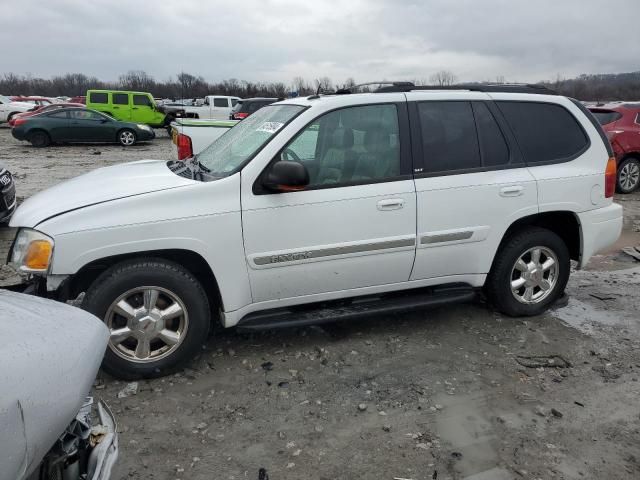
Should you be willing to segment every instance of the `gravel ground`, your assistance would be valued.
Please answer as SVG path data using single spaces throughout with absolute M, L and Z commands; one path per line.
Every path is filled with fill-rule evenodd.
M 619 252 L 623 246 L 640 245 L 640 193 L 617 198 L 625 207 L 625 231 L 618 245 L 593 260 L 588 270 L 574 273 L 569 283 L 569 304 L 533 319 L 509 319 L 494 312 L 482 302 L 340 324 L 247 335 L 231 331 L 216 331 L 191 367 L 171 377 L 128 384 L 100 374 L 93 393 L 110 403 L 120 426 L 120 458 L 113 479 L 257 479 L 259 468 L 267 469 L 270 479 L 456 479 L 479 480 L 528 479 L 640 479 L 640 295 L 640 263 Z M 16 175 L 21 200 L 45 187 L 100 166 L 145 158 L 171 158 L 171 144 L 163 132 L 151 143 L 128 149 L 115 146 L 67 146 L 36 150 L 11 138 L 7 129 L 0 129 L 0 158 Z M 0 233 L 0 254 L 5 251 L 12 232 Z M 0 273 L 0 281 L 10 283 L 15 277 L 6 269 Z

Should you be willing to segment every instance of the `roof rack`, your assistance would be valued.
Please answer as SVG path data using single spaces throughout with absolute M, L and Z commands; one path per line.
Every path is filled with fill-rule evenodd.
M 556 91 L 550 89 L 543 85 L 535 84 L 503 84 L 481 83 L 460 84 L 447 86 L 433 85 L 421 86 L 417 86 L 410 82 L 393 82 L 384 81 L 380 82 L 370 82 L 347 88 L 337 90 L 334 94 L 349 94 L 360 87 L 374 85 L 386 85 L 376 89 L 373 93 L 399 92 L 403 92 L 431 90 L 461 90 L 491 93 L 501 92 L 504 93 L 523 93 L 553 95 L 559 95 Z

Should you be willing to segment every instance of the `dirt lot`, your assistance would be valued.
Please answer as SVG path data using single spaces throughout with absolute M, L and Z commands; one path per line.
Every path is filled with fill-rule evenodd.
M 109 402 L 119 421 L 121 456 L 113 479 L 257 479 L 259 467 L 267 469 L 270 479 L 456 479 L 479 480 L 528 479 L 640 479 L 640 263 L 619 252 L 622 246 L 640 244 L 640 194 L 617 198 L 625 207 L 625 232 L 617 247 L 595 258 L 587 271 L 576 272 L 569 283 L 569 304 L 540 317 L 525 319 L 504 318 L 481 302 L 352 323 L 249 335 L 217 330 L 191 367 L 169 378 L 138 382 L 135 396 L 118 395 L 128 384 L 101 375 L 93 393 Z M 128 149 L 115 146 L 71 146 L 35 150 L 10 138 L 8 129 L 0 129 L 0 158 L 17 176 L 19 198 L 24 198 L 45 187 L 97 167 L 142 158 L 171 158 L 170 141 L 165 135 L 151 143 Z M 5 251 L 12 232 L 0 233 L 0 254 Z M 12 282 L 11 272 L 3 270 L 0 280 Z

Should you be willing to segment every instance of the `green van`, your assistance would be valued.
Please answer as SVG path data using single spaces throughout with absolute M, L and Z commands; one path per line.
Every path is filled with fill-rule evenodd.
M 173 119 L 172 116 L 165 113 L 157 106 L 151 94 L 146 92 L 117 91 L 113 90 L 87 90 L 86 103 L 87 108 L 93 109 L 107 114 L 118 120 L 144 124 L 157 128 L 169 125 Z

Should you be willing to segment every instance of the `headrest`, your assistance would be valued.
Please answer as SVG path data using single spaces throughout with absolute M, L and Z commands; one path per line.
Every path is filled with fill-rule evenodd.
M 332 140 L 331 144 L 332 148 L 338 148 L 345 149 L 352 148 L 354 143 L 353 129 L 348 128 L 339 128 L 334 130 L 332 134 Z
M 363 144 L 364 148 L 369 152 L 377 152 L 384 149 L 389 148 L 389 135 L 383 130 L 382 125 L 378 125 L 367 130 L 364 137 Z

